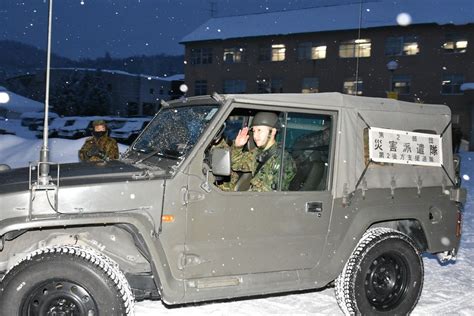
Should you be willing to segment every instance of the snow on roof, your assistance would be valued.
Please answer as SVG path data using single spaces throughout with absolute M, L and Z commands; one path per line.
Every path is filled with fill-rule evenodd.
M 158 80 L 167 81 L 180 80 L 184 80 L 184 74 L 177 74 L 169 76 L 166 76 L 166 75 L 162 77 L 143 74 L 134 74 L 124 71 L 120 70 L 106 69 L 100 69 L 101 72 L 108 73 L 117 74 L 127 76 L 140 77 L 145 78 L 149 80 Z M 60 68 L 51 68 L 54 70 L 71 70 L 96 72 L 100 70 L 99 69 L 89 68 L 74 68 L 62 67 Z
M 460 89 L 461 91 L 474 90 L 474 82 L 469 82 L 467 83 L 463 83 L 460 87 Z
M 162 77 L 162 80 L 175 81 L 180 81 L 184 80 L 185 77 L 184 74 L 177 74 L 167 77 Z
M 27 112 L 33 112 L 44 111 L 44 104 L 42 103 L 22 96 L 9 91 L 2 87 L 2 91 L 6 92 L 9 96 L 9 101 L 4 104 L 0 104 L 0 109 L 5 110 L 8 112 L 20 113 Z
M 45 109 L 43 109 L 39 111 L 29 112 L 23 112 L 20 117 L 21 118 L 42 119 L 44 118 L 45 112 L 43 111 Z M 48 112 L 48 117 L 51 118 L 57 118 L 60 116 L 56 113 L 52 112 Z
M 382 0 L 362 3 L 362 8 L 359 2 L 347 4 L 274 12 L 236 16 L 212 18 L 182 39 L 181 43 L 210 40 L 219 40 L 235 38 L 304 33 L 342 30 L 359 29 L 359 16 L 362 15 L 361 28 L 369 28 L 391 26 L 412 21 L 407 24 L 420 24 L 435 23 L 440 25 L 449 24 L 462 25 L 474 22 L 474 0 Z

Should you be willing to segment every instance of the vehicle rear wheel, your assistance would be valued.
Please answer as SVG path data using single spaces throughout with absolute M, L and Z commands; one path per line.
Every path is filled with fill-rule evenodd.
M 90 248 L 69 245 L 49 247 L 36 250 L 8 271 L 0 285 L 0 305 L 4 315 L 75 315 L 86 316 L 109 315 L 133 315 L 134 298 L 126 278 L 115 263 L 107 257 Z
M 423 279 L 423 263 L 419 252 L 414 242 L 410 237 L 395 230 L 383 228 L 375 228 L 367 231 L 360 241 L 347 262 L 342 272 L 336 281 L 336 298 L 340 307 L 346 315 L 405 315 L 410 313 L 416 305 L 421 294 Z

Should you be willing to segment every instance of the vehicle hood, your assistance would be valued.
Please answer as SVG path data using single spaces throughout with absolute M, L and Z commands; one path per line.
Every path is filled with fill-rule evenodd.
M 59 183 L 61 187 L 80 185 L 87 185 L 111 182 L 119 182 L 145 180 L 153 178 L 164 178 L 165 172 L 155 171 L 151 174 L 148 170 L 141 169 L 132 165 L 117 160 L 106 162 L 88 162 L 59 164 Z M 2 172 L 0 174 L 0 194 L 28 190 L 30 181 L 29 168 L 25 167 Z M 57 183 L 58 165 L 52 165 L 50 172 L 52 182 Z M 36 182 L 36 171 L 32 171 L 33 182 Z

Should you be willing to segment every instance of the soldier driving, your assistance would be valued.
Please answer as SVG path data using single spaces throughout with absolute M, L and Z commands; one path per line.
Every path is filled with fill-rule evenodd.
M 97 120 L 93 122 L 93 128 L 92 137 L 87 138 L 83 146 L 79 151 L 79 157 L 81 161 L 105 161 L 119 158 L 119 154 L 117 142 L 112 138 L 107 135 L 107 126 L 105 121 L 101 120 Z
M 249 190 L 261 192 L 268 191 L 277 190 L 280 177 L 280 172 L 282 149 L 278 147 L 275 138 L 277 133 L 278 121 L 278 116 L 272 112 L 259 112 L 254 116 L 251 127 L 253 132 L 253 139 L 257 147 L 253 150 L 246 152 L 242 150 L 244 145 L 249 141 L 249 128 L 246 127 L 239 131 L 234 143 L 231 154 L 232 168 L 235 171 L 252 172 L 252 177 Z M 284 168 L 282 176 L 281 190 L 287 190 L 291 181 L 295 174 L 296 169 L 294 161 L 286 151 L 283 151 Z

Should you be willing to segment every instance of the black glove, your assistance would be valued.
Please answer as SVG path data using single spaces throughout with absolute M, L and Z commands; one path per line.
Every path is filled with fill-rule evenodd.
M 94 146 L 90 148 L 86 153 L 87 156 L 90 157 L 96 156 L 99 152 L 100 151 L 98 147 L 96 146 Z
M 86 153 L 88 157 L 91 157 L 96 156 L 102 159 L 104 159 L 106 158 L 106 154 L 97 147 L 98 146 L 94 146 Z
M 108 160 L 108 158 L 106 154 L 104 153 L 106 152 L 100 151 L 99 152 L 96 156 L 97 156 L 101 159 L 104 160 Z

